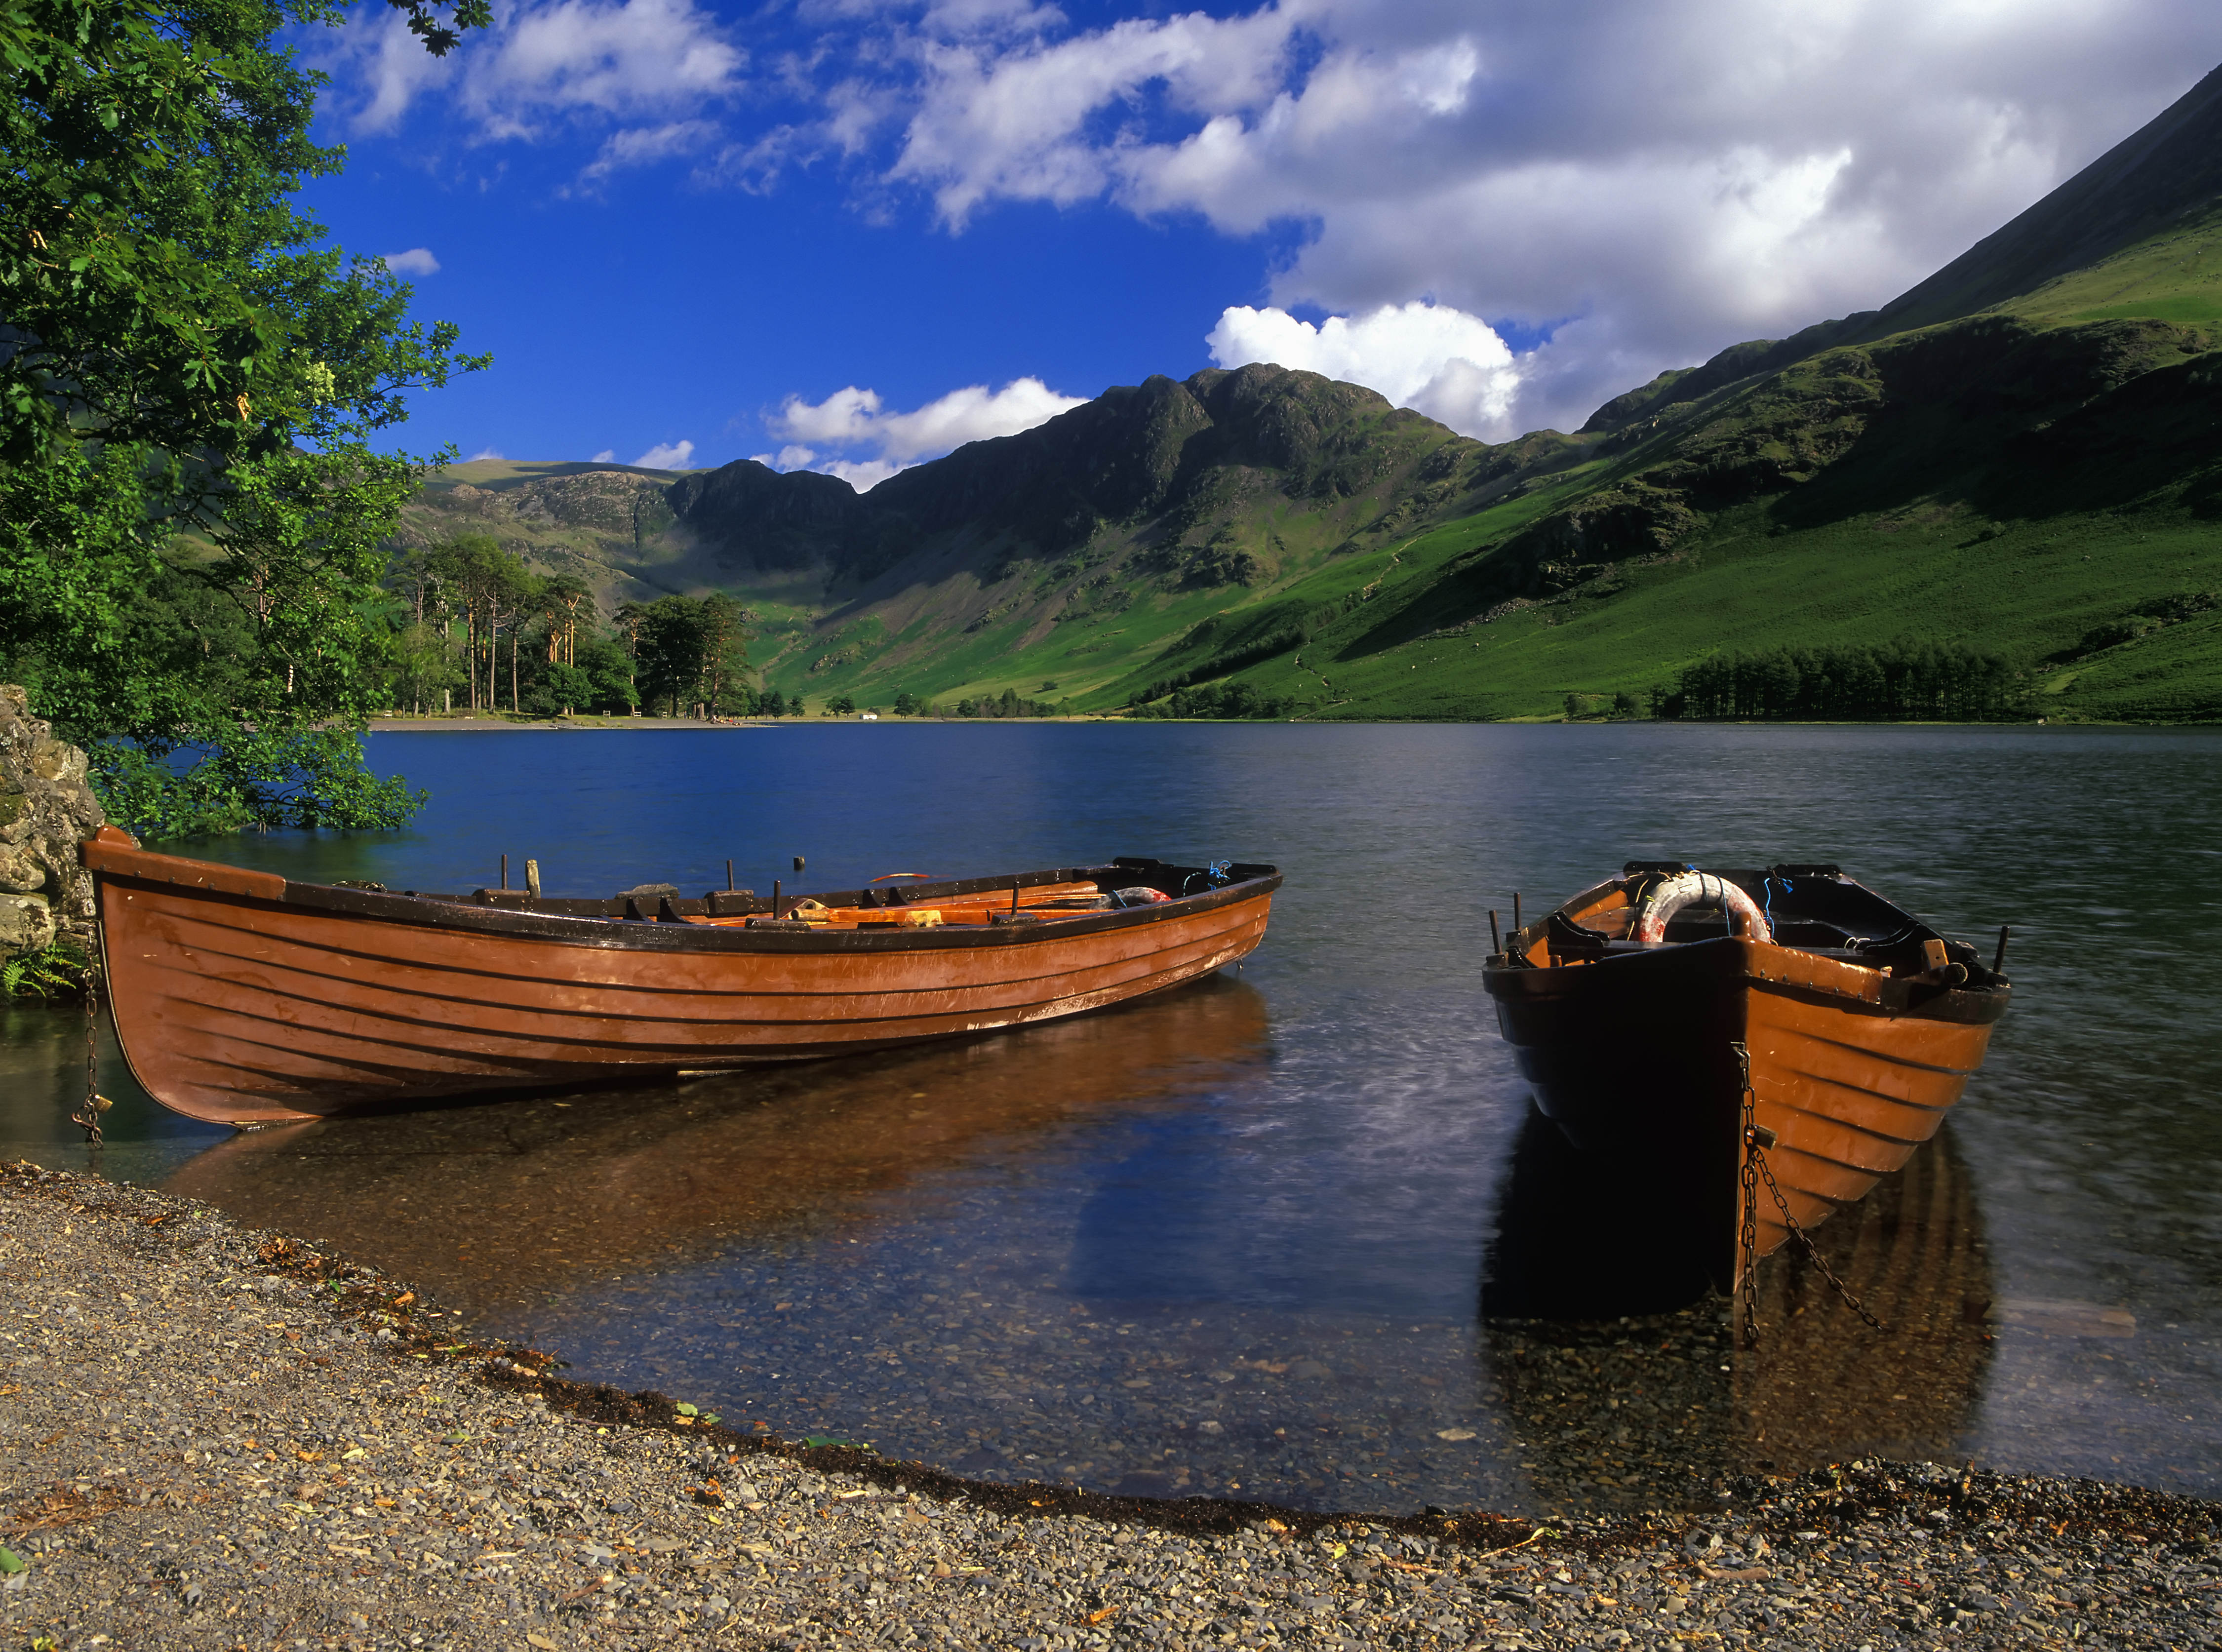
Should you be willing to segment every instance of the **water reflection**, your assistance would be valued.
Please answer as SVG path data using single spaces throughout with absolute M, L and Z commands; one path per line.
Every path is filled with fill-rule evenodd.
M 419 833 L 248 836 L 210 852 L 292 876 L 444 889 L 492 880 L 501 852 L 537 854 L 556 888 L 589 891 L 671 877 L 687 889 L 786 875 L 796 852 L 835 888 L 902 866 L 954 872 L 1121 852 L 1268 859 L 1291 870 L 1268 940 L 1243 976 L 1263 996 L 1135 1007 L 1139 1014 L 1247 1014 L 1250 1027 L 1180 1070 L 1189 1030 L 1093 1102 L 1058 1090 L 1146 1024 L 1108 1017 L 1053 1061 L 1044 1028 L 991 1045 L 663 1090 L 359 1121 L 367 1163 L 333 1127 L 240 1142 L 185 1178 L 257 1220 L 333 1235 L 481 1310 L 488 1330 L 561 1352 L 584 1376 L 674 1391 L 793 1431 L 841 1432 L 986 1475 L 1038 1473 L 1175 1492 L 1233 1489 L 1333 1507 L 1532 1506 L 1578 1494 L 1629 1501 L 1645 1454 L 1686 1448 L 1704 1473 L 1902 1442 L 1986 1461 L 2222 1493 L 2222 1044 L 2211 1033 L 2222 966 L 2206 939 L 2221 915 L 2222 733 L 2202 732 L 1684 726 L 864 725 L 823 722 L 767 736 L 580 737 L 591 760 L 550 769 L 545 734 L 378 736 L 373 763 L 434 791 Z M 1775 1308 L 1758 1364 L 1734 1354 L 1717 1301 L 1685 1302 L 1663 1227 L 1569 1259 L 1612 1198 L 1595 1180 L 1556 1195 L 1521 1158 L 1527 1102 L 1475 977 L 1490 908 L 1582 888 L 1633 854 L 1838 861 L 1954 935 L 2013 921 L 2017 998 L 1936 1167 L 1979 1175 L 1998 1340 L 1908 1353 L 1845 1327 L 1836 1414 L 1768 1389 L 1779 1344 L 1819 1321 Z M 87 1157 L 63 1118 L 83 1084 L 80 1022 L 35 1008 L 0 1028 L 0 1151 L 78 1166 Z M 156 1180 L 217 1138 L 135 1097 L 110 1052 L 108 1174 Z M 1540 1378 L 1547 1347 L 1586 1360 L 1648 1359 L 1673 1337 L 1686 1367 L 1601 1388 Z M 1539 1229 L 1527 1264 L 1493 1215 L 1500 1194 L 1569 1215 Z M 1618 1439 L 1631 1390 L 1689 1392 Z M 1957 1359 L 1987 1359 L 1972 1416 Z M 1592 1329 L 1505 1316 L 1582 1311 Z M 1787 1290 L 1798 1264 L 1777 1255 L 1762 1278 Z M 2152 864 L 2184 868 L 2174 880 L 2114 875 Z M 1881 1222 L 1886 1189 L 1855 1220 Z
M 241 1134 L 205 1151 L 169 1178 L 168 1191 L 213 1203 L 248 1223 L 313 1237 L 430 1288 L 453 1304 L 476 1314 L 512 1311 L 577 1285 L 697 1261 L 731 1241 L 811 1234 L 868 1221 L 880 1196 L 932 1172 L 1024 1147 L 1026 1137 L 1104 1109 L 1148 1110 L 1202 1085 L 1223 1086 L 1265 1057 L 1265 1016 L 1260 995 L 1234 977 L 1214 976 L 1194 986 L 1120 1009 L 1007 1036 L 716 1077 L 664 1086 L 465 1104 L 318 1121 Z
M 1548 1121 L 1532 1115 L 1512 1158 L 1483 1292 L 1487 1358 L 1537 1494 L 1547 1506 L 1635 1509 L 1698 1503 L 1723 1473 L 1758 1468 L 1787 1473 L 1874 1452 L 1911 1460 L 1951 1457 L 1972 1429 L 1993 1352 L 1991 1268 L 1970 1177 L 1949 1125 L 1899 1173 L 1814 1234 L 1826 1265 L 1886 1327 L 1872 1330 L 1793 1245 L 1760 1268 L 1760 1348 L 1740 1347 L 1739 1311 L 1706 1296 L 1703 1263 L 1688 1243 L 1662 1243 L 1661 1190 L 1640 1164 L 1576 1153 Z

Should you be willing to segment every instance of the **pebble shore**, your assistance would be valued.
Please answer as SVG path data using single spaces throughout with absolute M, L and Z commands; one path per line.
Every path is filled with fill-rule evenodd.
M 1867 1460 L 1792 1478 L 1726 1480 L 1712 1509 L 1532 1523 L 1460 1511 L 1375 1519 L 1198 1498 L 1153 1503 L 1050 1486 L 974 1484 L 844 1447 L 730 1431 L 664 1398 L 566 1381 L 542 1355 L 458 1341 L 446 1310 L 401 1282 L 171 1197 L 20 1165 L 0 1168 L 0 1266 L 9 1286 L 0 1357 L 0 1640 L 10 1647 L 292 1649 L 956 1646 L 1010 1649 L 1354 1648 L 2222 1646 L 2222 1504 L 2130 1487 Z

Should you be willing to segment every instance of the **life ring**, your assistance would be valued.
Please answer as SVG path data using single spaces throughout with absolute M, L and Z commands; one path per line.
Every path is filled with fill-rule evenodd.
M 1771 927 L 1761 908 L 1742 888 L 1716 875 L 1690 870 L 1670 877 L 1653 887 L 1642 904 L 1635 930 L 1635 939 L 1642 945 L 1661 945 L 1669 920 L 1685 908 L 1697 903 L 1723 905 L 1748 940 L 1772 942 Z

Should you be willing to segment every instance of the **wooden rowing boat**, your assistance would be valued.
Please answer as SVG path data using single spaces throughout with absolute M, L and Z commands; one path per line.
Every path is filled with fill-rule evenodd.
M 714 891 L 693 901 L 662 885 L 587 901 L 495 889 L 458 896 L 294 882 L 273 874 L 151 853 L 106 826 L 80 851 L 97 887 L 104 960 L 120 1046 L 141 1084 L 164 1106 L 197 1119 L 246 1126 L 297 1121 L 376 1104 L 479 1091 L 632 1080 L 871 1050 L 1051 1021 L 1161 990 L 1243 958 L 1261 942 L 1279 874 L 1268 865 L 1189 868 L 1130 857 L 1093 866 L 763 900 L 746 891 Z
M 1748 1263 L 1783 1245 L 1790 1229 L 1772 1194 L 1778 1186 L 1791 1219 L 1809 1228 L 1859 1198 L 1932 1136 L 1977 1068 L 2011 994 L 1999 957 L 1987 967 L 1968 945 L 1950 940 L 1831 866 L 1779 865 L 1763 870 L 1702 871 L 1680 863 L 1630 863 L 1622 877 L 1594 887 L 1507 937 L 1483 971 L 1504 1034 L 1541 1109 L 1579 1149 L 1644 1159 L 1690 1203 L 1705 1273 L 1722 1288 L 1735 1288 Z

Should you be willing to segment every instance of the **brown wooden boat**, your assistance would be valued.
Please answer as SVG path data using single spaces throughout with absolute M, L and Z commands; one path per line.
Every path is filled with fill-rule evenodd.
M 741 890 L 685 900 L 667 885 L 588 901 L 493 889 L 454 896 L 294 882 L 270 873 L 151 853 L 106 826 L 80 852 L 97 886 L 104 963 L 119 1042 L 135 1077 L 154 1098 L 186 1116 L 246 1127 L 323 1116 L 371 1104 L 492 1090 L 574 1085 L 867 1051 L 1049 1021 L 1111 1005 L 1189 980 L 1247 956 L 1262 940 L 1279 873 L 1265 865 L 1174 866 L 1152 859 L 764 900 Z
M 1685 1190 L 1705 1236 L 1704 1267 L 1719 1286 L 1733 1289 L 1745 1265 L 1743 1166 L 1748 1151 L 1772 1176 L 1797 1223 L 1810 1228 L 1861 1197 L 1933 1135 L 1978 1067 L 2010 995 L 2000 954 L 1990 965 L 1830 865 L 1777 865 L 1764 870 L 1701 870 L 1681 863 L 1629 863 L 1622 877 L 1594 887 L 1508 937 L 1483 971 L 1503 1032 L 1541 1108 L 1579 1148 L 1646 1157 Z M 1754 1259 L 1785 1243 L 1789 1231 L 1763 1178 L 1754 1197 Z

